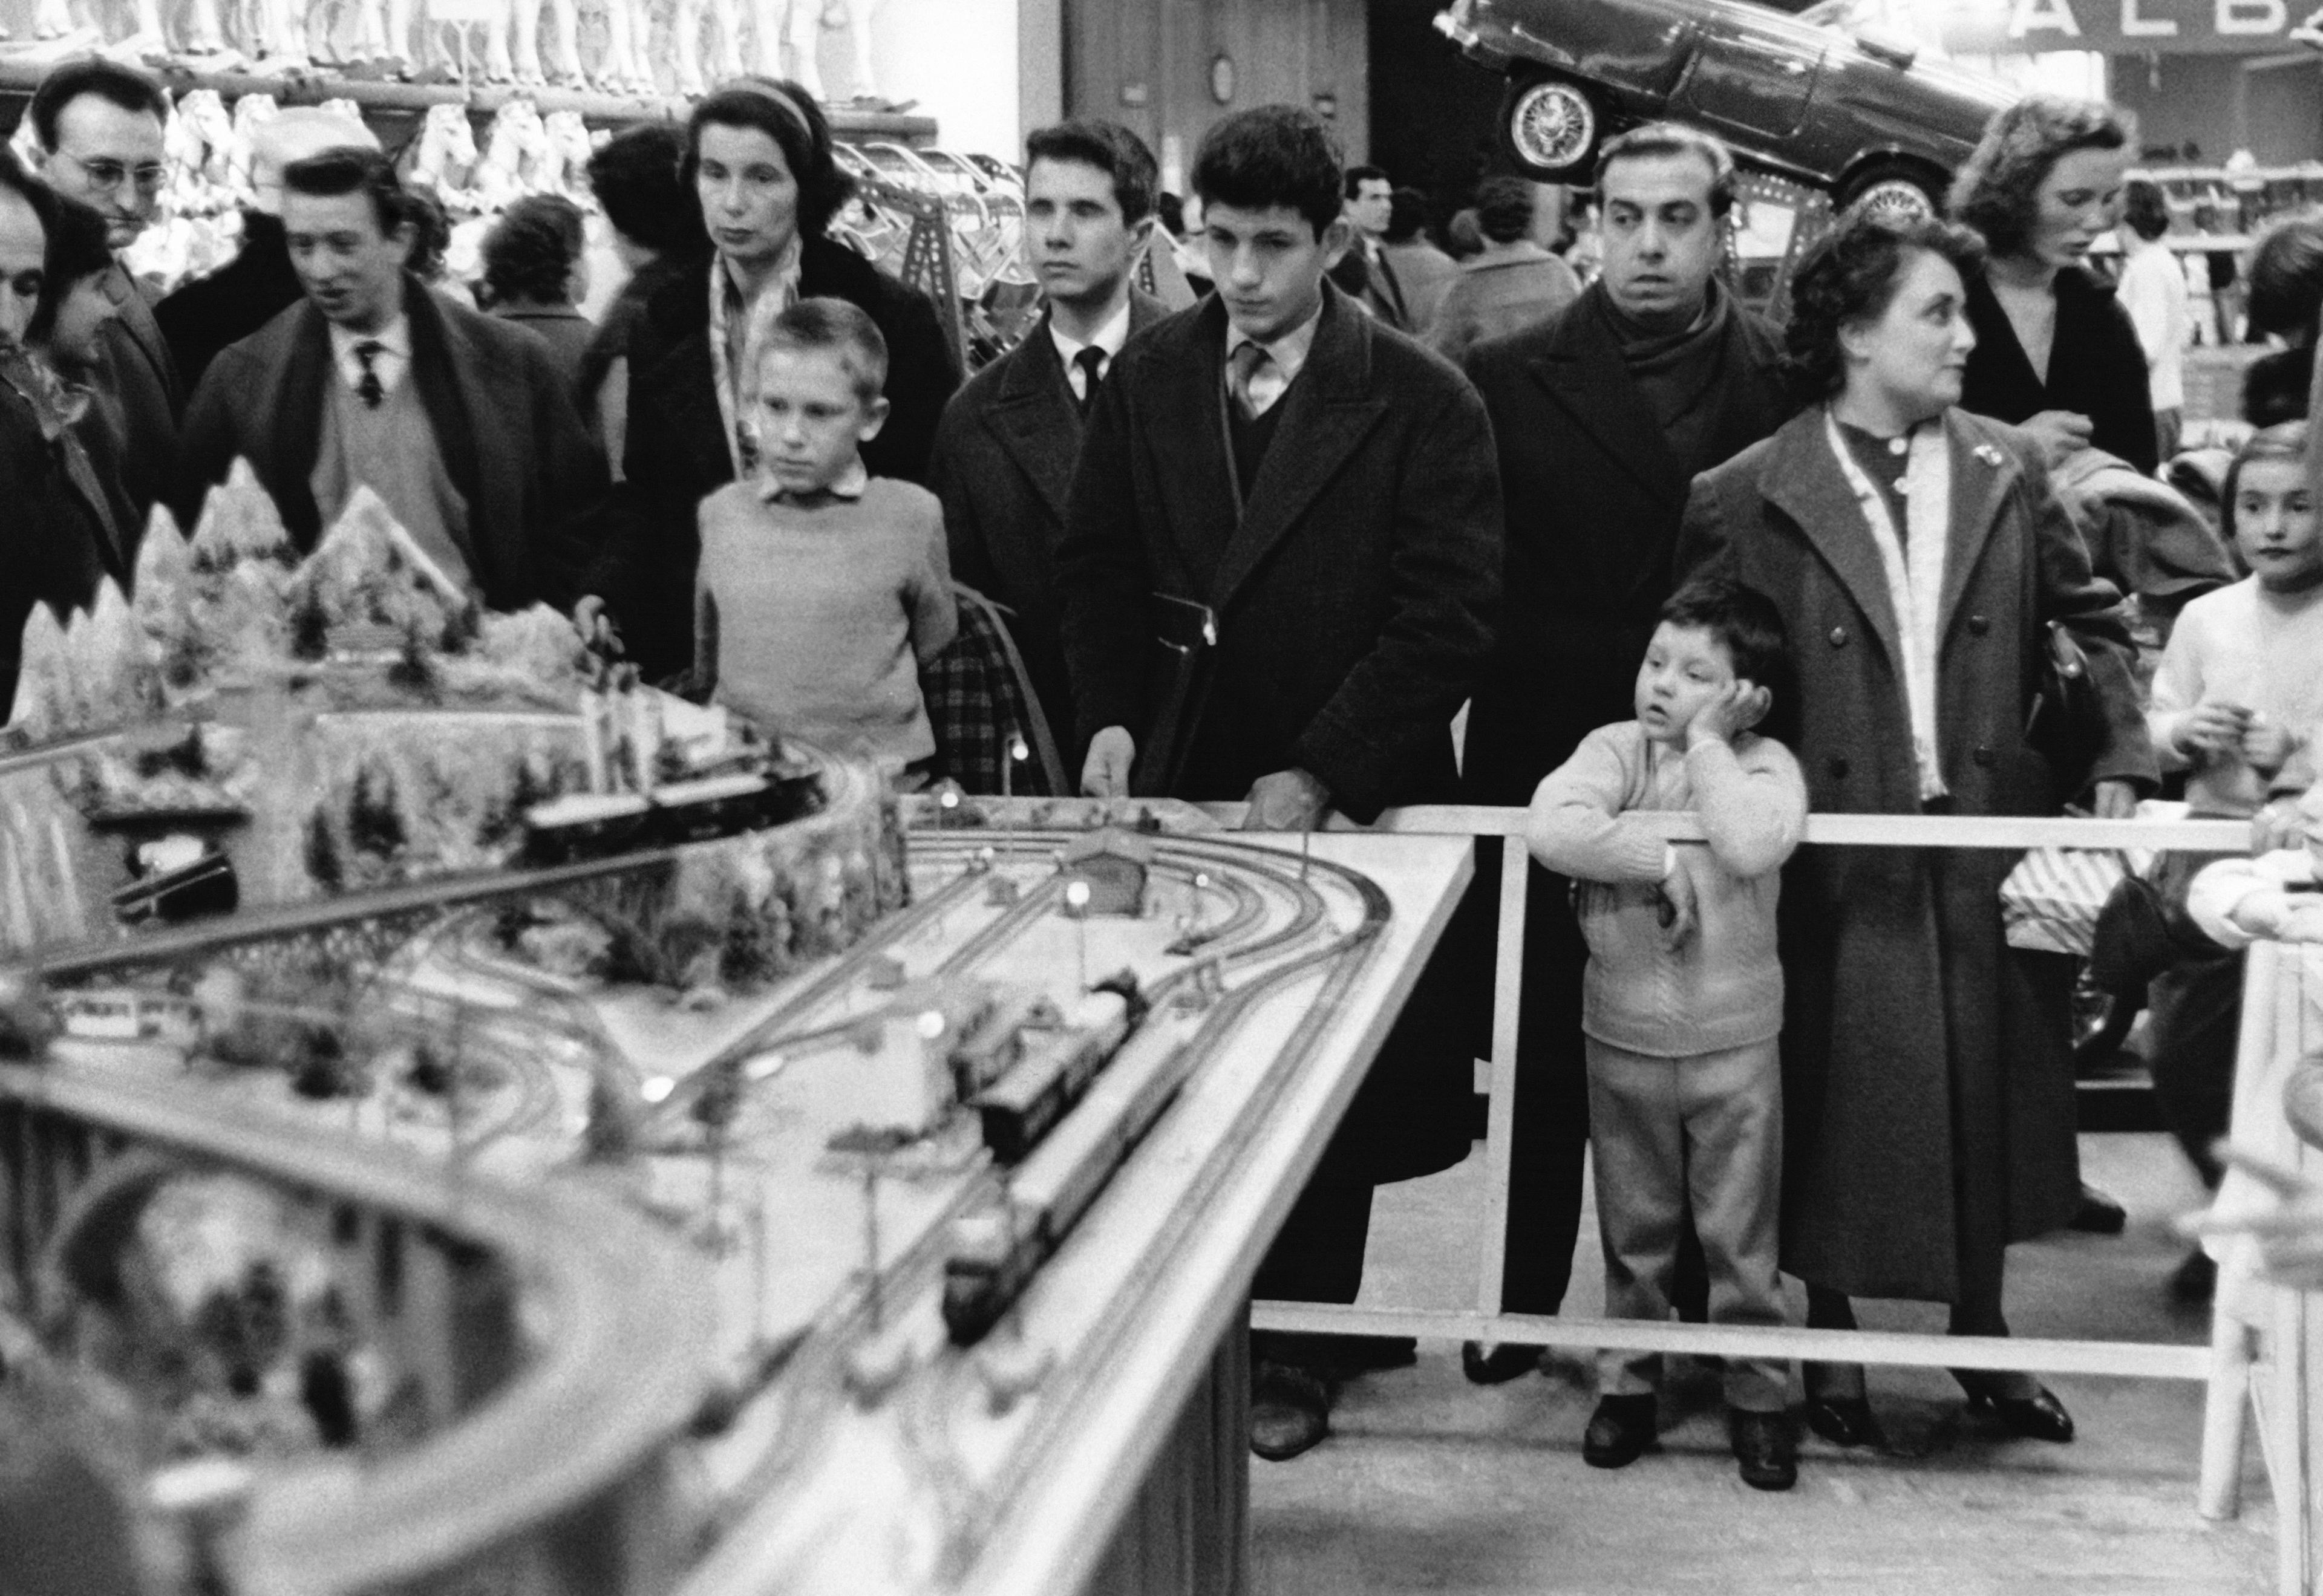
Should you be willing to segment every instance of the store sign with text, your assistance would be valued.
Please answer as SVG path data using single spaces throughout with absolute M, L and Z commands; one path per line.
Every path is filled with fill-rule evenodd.
M 2271 53 L 2300 48 L 2288 34 L 2314 10 L 2318 0 L 2002 0 L 2001 5 L 1957 8 L 1944 31 L 1946 47 L 1959 53 L 2071 50 L 2107 52 L 2141 51 L 2226 53 Z

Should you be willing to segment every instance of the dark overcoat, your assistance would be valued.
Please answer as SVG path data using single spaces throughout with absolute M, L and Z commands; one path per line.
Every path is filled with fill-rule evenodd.
M 1783 882 L 1783 954 L 1789 999 L 1783 1044 L 1786 1113 L 1782 1266 L 1813 1283 L 1857 1295 L 1958 1301 L 1962 1275 L 1995 1280 L 2002 1247 L 2065 1223 L 2079 1205 L 2074 1089 L 2061 959 L 2012 951 L 2004 942 L 1997 891 L 2016 854 L 1810 846 L 1795 855 Z M 1955 814 L 2053 815 L 2068 794 L 2024 734 L 2046 621 L 2062 620 L 2083 646 L 2106 710 L 2106 731 L 2093 777 L 2153 784 L 2155 767 L 2132 683 L 2120 597 L 2091 573 L 2084 548 L 2027 436 L 1956 408 L 1946 415 L 1952 478 L 1937 683 L 1940 758 Z M 1921 813 L 1893 608 L 1863 512 L 1832 455 L 1820 407 L 1694 482 L 1676 560 L 1681 575 L 1717 570 L 1768 595 L 1784 614 L 1795 667 L 1795 703 L 1786 714 L 1814 812 Z
M 543 341 L 524 328 L 454 305 L 407 273 L 403 298 L 412 345 L 411 380 L 433 429 L 447 475 L 468 506 L 474 578 L 489 608 L 510 610 L 544 601 L 561 609 L 599 587 L 597 524 L 607 490 L 605 463 L 586 433 L 566 381 Z M 295 546 L 311 550 L 323 527 L 310 484 L 334 368 L 326 321 L 304 300 L 216 355 L 188 410 L 175 509 L 188 528 L 210 487 L 223 481 L 236 456 L 246 458 L 277 506 Z
M 1488 423 L 1475 391 L 1449 363 L 1359 312 L 1330 285 L 1308 362 L 1280 402 L 1282 416 L 1244 506 L 1239 503 L 1225 415 L 1226 309 L 1215 298 L 1165 320 L 1123 350 L 1093 411 L 1057 563 L 1081 739 L 1111 724 L 1129 728 L 1142 749 L 1170 735 L 1189 749 L 1175 797 L 1239 801 L 1259 777 L 1297 766 L 1321 778 L 1338 810 L 1365 822 L 1388 805 L 1450 799 L 1456 784 L 1449 722 L 1476 678 L 1498 607 L 1501 510 Z M 1156 592 L 1207 603 L 1219 619 L 1207 689 L 1176 726 L 1162 728 Z
M 1156 326 L 1125 347 L 1101 390 L 1076 476 L 1059 562 L 1066 647 L 1082 734 L 1121 724 L 1148 748 L 1157 729 L 1156 591 L 1207 602 L 1217 614 L 1218 638 L 1207 694 L 1177 730 L 1189 752 L 1171 796 L 1239 801 L 1260 776 L 1297 766 L 1318 776 L 1339 811 L 1367 822 L 1384 806 L 1448 799 L 1456 790 L 1449 724 L 1488 649 L 1499 592 L 1501 503 L 1488 423 L 1474 390 L 1448 362 L 1364 314 L 1330 286 L 1308 362 L 1280 401 L 1281 421 L 1244 507 L 1239 505 L 1225 414 L 1226 313 L 1215 297 Z M 1445 1048 L 1444 995 L 1422 984 L 1333 1145 L 1327 1168 L 1373 1181 L 1405 1179 L 1454 1163 L 1468 1150 L 1470 1077 L 1466 1050 Z
M 254 211 L 244 211 L 243 246 L 233 259 L 214 271 L 181 284 L 154 307 L 154 320 L 170 349 L 181 380 L 192 390 L 197 390 L 211 362 L 226 346 L 254 333 L 304 296 L 302 287 L 289 256 L 285 230 L 279 217 Z
M 92 454 L 115 463 L 120 481 L 141 518 L 168 495 L 173 485 L 180 417 L 188 400 L 170 347 L 156 322 L 146 287 L 116 263 L 105 276 L 104 289 L 119 312 L 100 329 L 93 383 L 103 403 L 92 410 L 84 428 L 102 415 L 113 436 L 108 439 L 89 438 Z
M 1631 718 L 1635 675 L 1670 587 L 1670 564 L 1689 480 L 1587 296 L 1536 328 L 1474 349 L 1466 365 L 1492 419 L 1508 515 L 1503 612 L 1491 662 L 1479 682 L 1466 732 L 1464 790 L 1470 803 L 1520 806 L 1593 729 Z M 1768 326 L 1737 306 L 1730 306 L 1710 456 L 1722 461 L 1771 433 L 1793 409 L 1775 375 L 1780 344 Z
M 2056 316 L 2046 381 L 2035 373 L 1986 276 L 1978 273 L 1968 284 L 1967 312 L 1978 340 L 1968 362 L 1960 408 L 2005 423 L 2021 423 L 2042 410 L 2055 409 L 2083 415 L 2092 422 L 2091 445 L 2129 462 L 2141 473 L 2152 474 L 2158 464 L 2158 440 L 2151 402 L 2147 361 L 2134 324 L 2111 287 L 2080 267 L 2061 271 L 2054 281 Z
M 23 628 L 35 604 L 47 604 L 61 621 L 93 603 L 100 585 L 106 578 L 128 586 L 130 549 L 87 459 L 73 460 L 74 438 L 44 429 L 40 411 L 7 375 L 0 374 L 0 501 L 8 507 L 0 522 L 0 715 L 13 702 Z
M 1073 759 L 1073 716 L 1061 637 L 1061 610 L 1056 585 L 1055 561 L 1084 427 L 1065 371 L 1044 318 L 1013 350 L 978 372 L 950 399 L 936 434 L 930 483 L 942 503 L 953 577 L 1012 610 L 1007 623 L 1054 739 Z M 1129 327 L 1133 337 L 1170 314 L 1160 300 L 1132 289 Z
M 605 594 L 620 622 L 630 654 L 651 677 L 689 669 L 693 664 L 693 582 L 700 552 L 696 513 L 702 500 L 734 478 L 732 457 L 717 396 L 710 335 L 707 261 L 674 278 L 651 296 L 632 327 L 628 351 L 627 430 L 623 459 L 621 578 Z M 888 417 L 879 435 L 861 451 L 870 474 L 925 483 L 934 434 L 945 404 L 960 382 L 957 359 L 929 300 L 837 242 L 813 237 L 802 242 L 800 294 L 846 299 L 868 313 L 886 342 Z

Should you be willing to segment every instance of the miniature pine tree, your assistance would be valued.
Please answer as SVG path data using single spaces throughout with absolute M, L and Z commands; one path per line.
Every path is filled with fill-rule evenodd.
M 337 893 L 344 885 L 344 875 L 336 842 L 323 812 L 318 809 L 308 816 L 304 842 L 304 861 L 308 876 L 327 893 Z
M 365 765 L 358 773 L 350 803 L 347 822 L 349 842 L 356 851 L 384 859 L 391 858 L 407 844 L 407 835 L 399 806 L 393 773 L 381 766 Z

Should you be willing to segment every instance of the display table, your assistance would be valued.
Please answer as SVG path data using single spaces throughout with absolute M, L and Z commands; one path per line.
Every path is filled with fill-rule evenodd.
M 1313 839 L 1313 858 L 1351 866 L 1383 892 L 1392 911 L 1371 952 L 1335 997 L 1254 1018 L 1232 1047 L 1204 1063 L 1038 1279 L 1017 1317 L 977 1350 L 940 1353 L 923 1384 L 854 1412 L 821 1414 L 825 1440 L 797 1460 L 683 1587 L 684 1596 L 734 1596 L 767 1591 L 1215 1593 L 1244 1589 L 1247 1533 L 1245 1307 L 1254 1270 L 1349 1104 L 1467 882 L 1472 860 L 1467 839 L 1330 834 Z M 1019 1360 L 1048 1368 L 1013 1430 L 958 1402 L 982 1402 L 973 1370 L 1010 1335 Z M 1304 1050 L 1285 1045 L 1309 1025 Z

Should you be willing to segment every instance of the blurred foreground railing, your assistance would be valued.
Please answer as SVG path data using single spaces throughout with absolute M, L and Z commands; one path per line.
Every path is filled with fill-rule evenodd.
M 384 1146 L 300 1135 L 298 1128 L 170 1083 L 78 1080 L 67 1069 L 0 1064 L 0 1236 L 19 1301 L 37 1311 L 48 1245 L 82 1189 L 126 1158 L 161 1156 L 195 1173 L 236 1173 L 327 1206 L 357 1336 L 385 1352 L 419 1390 L 431 1431 L 395 1454 L 325 1453 L 288 1465 L 255 1465 L 249 1491 L 209 1551 L 234 1596 L 487 1589 L 545 1596 L 569 1591 L 651 1592 L 671 1588 L 693 1550 L 669 1476 L 668 1445 L 697 1411 L 708 1380 L 714 1317 L 706 1265 L 627 1206 L 566 1179 L 520 1191 Z

